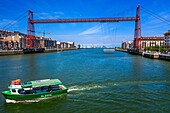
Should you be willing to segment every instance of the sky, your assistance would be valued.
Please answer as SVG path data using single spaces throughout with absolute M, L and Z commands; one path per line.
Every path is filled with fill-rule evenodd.
M 139 4 L 141 7 L 140 13 L 141 15 L 141 36 L 163 36 L 163 33 L 170 30 L 170 23 L 168 24 L 166 23 L 170 22 L 170 7 L 168 7 L 170 4 L 170 0 L 1 0 L 0 7 L 0 29 L 11 31 L 18 31 L 26 34 L 27 30 L 28 10 L 34 11 L 34 20 L 45 19 L 61 19 L 84 18 L 92 18 L 115 17 L 136 17 L 136 9 Z M 121 41 L 132 41 L 134 38 L 135 21 L 125 21 L 123 22 L 113 22 L 105 23 L 107 22 L 99 23 L 101 22 L 89 23 L 55 23 L 35 24 L 35 31 L 37 36 L 43 36 L 42 32 L 51 33 L 46 35 L 46 37 L 50 37 L 54 40 L 61 41 L 73 41 L 77 44 L 80 44 L 86 46 L 110 46 L 114 47 L 117 46 L 121 46 Z M 145 12 L 144 8 L 155 13 L 156 14 L 166 19 L 168 21 L 163 22 L 151 15 Z M 10 23 L 17 23 L 9 27 L 4 27 Z M 22 20 L 17 20 L 15 19 L 21 15 Z

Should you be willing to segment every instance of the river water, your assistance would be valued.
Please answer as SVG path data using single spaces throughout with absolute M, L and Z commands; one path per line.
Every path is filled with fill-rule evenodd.
M 19 78 L 23 82 L 34 80 L 44 79 L 49 78 L 59 78 L 69 89 L 69 94 L 50 99 L 37 102 L 11 103 L 5 103 L 5 100 L 2 94 L 0 94 L 0 113 L 6 112 L 17 113 L 21 112 L 28 113 L 47 113 L 55 112 L 62 113 L 67 112 L 71 113 L 76 112 L 80 113 L 84 112 L 88 112 L 92 113 L 97 112 L 101 112 L 105 113 L 110 112 L 151 112 L 155 113 L 164 112 L 170 112 L 170 62 L 161 60 L 156 60 L 150 59 L 135 55 L 131 55 L 126 53 L 115 51 L 113 55 L 106 54 L 108 55 L 103 54 L 103 49 L 83 49 L 70 51 L 48 53 L 32 54 L 23 55 L 5 56 L 0 56 L 0 91 L 6 90 L 11 81 Z

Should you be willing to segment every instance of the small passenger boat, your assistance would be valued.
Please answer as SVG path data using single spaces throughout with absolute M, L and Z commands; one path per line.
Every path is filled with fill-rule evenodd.
M 64 85 L 62 83 L 59 79 L 46 79 L 42 80 L 30 81 L 25 83 L 21 83 L 19 78 L 18 80 L 11 81 L 11 85 L 8 88 L 10 89 L 6 91 L 3 91 L 2 93 L 6 99 L 6 102 L 10 100 L 18 101 L 35 100 L 39 100 L 57 96 L 67 94 L 67 92 L 68 88 Z

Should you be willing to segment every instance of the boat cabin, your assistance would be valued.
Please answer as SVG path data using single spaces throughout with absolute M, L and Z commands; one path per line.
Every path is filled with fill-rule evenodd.
M 12 81 L 10 86 L 9 87 L 11 93 L 14 94 L 32 94 L 45 92 L 49 92 L 57 90 L 67 89 L 62 85 L 61 86 L 62 82 L 58 79 L 47 79 L 43 80 L 31 81 L 25 83 L 21 83 L 19 79 L 18 80 Z

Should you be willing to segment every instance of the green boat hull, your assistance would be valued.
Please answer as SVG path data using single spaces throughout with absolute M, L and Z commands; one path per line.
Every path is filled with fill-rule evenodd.
M 14 100 L 18 101 L 33 100 L 41 99 L 46 98 L 53 97 L 61 95 L 67 94 L 67 90 L 69 89 L 60 89 L 62 90 L 57 90 L 49 92 L 45 92 L 32 94 L 11 94 L 10 90 L 4 91 L 2 93 L 6 99 Z

